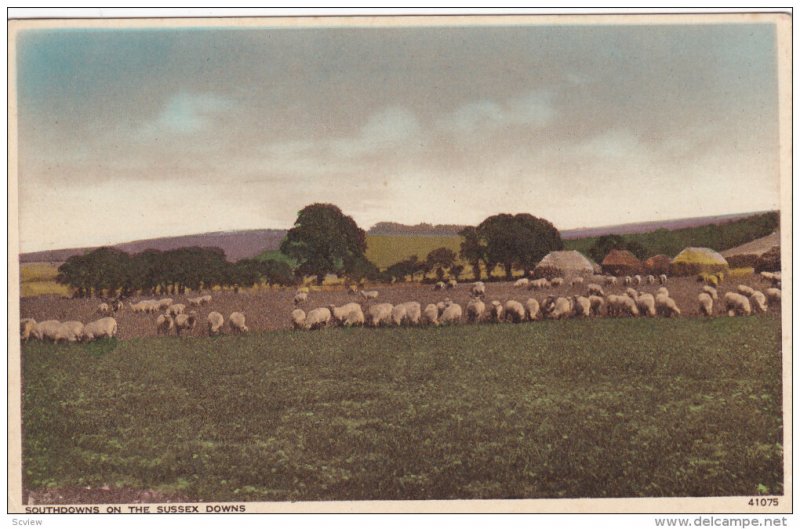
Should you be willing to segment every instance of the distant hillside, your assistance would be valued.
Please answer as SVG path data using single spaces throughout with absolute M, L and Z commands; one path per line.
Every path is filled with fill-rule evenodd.
M 264 230 L 249 230 L 218 232 L 142 240 L 117 244 L 112 247 L 131 253 L 137 253 L 147 249 L 154 249 L 164 251 L 189 246 L 218 247 L 223 249 L 228 260 L 235 261 L 243 258 L 254 257 L 267 250 L 277 250 L 287 231 L 266 229 Z M 80 255 L 94 248 L 88 247 L 26 253 L 20 254 L 20 262 L 62 262 L 74 255 Z
M 414 225 L 408 225 L 392 222 L 379 222 L 370 228 L 367 232 L 370 235 L 420 235 L 441 236 L 456 235 L 466 226 L 460 225 L 440 224 L 434 225 L 426 223 L 422 223 Z

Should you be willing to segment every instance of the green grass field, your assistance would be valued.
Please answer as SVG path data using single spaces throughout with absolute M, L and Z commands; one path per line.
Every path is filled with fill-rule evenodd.
M 450 236 L 381 235 L 367 235 L 367 250 L 366 255 L 369 260 L 382 269 L 416 254 L 420 261 L 424 261 L 428 253 L 433 250 L 442 247 L 449 248 L 457 254 L 460 250 L 461 236 Z
M 334 329 L 318 332 L 281 332 L 214 338 L 166 338 L 67 346 L 33 343 L 23 346 L 24 485 L 33 490 L 104 486 L 161 491 L 207 501 L 480 498 L 636 497 L 779 494 L 783 491 L 782 455 L 780 321 L 772 317 L 568 321 L 413 329 Z

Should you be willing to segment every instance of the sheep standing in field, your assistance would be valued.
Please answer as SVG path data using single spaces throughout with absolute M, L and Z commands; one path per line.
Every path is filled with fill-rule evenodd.
M 540 310 L 540 306 L 538 301 L 533 298 L 529 298 L 525 304 L 526 314 L 527 318 L 531 321 L 535 321 L 541 318 Z
M 748 286 L 741 284 L 737 286 L 737 292 L 747 297 L 751 297 L 755 291 L 754 289 Z
M 771 283 L 774 276 L 771 272 L 763 271 L 759 273 L 762 280 L 763 281 L 769 282 Z
M 655 300 L 657 314 L 667 317 L 675 316 L 679 316 L 681 312 L 674 299 L 663 293 L 657 293 Z
M 640 292 L 636 298 L 635 297 L 637 307 L 641 316 L 656 317 L 655 299 L 652 294 Z
M 621 311 L 621 305 L 619 299 L 624 296 L 621 296 L 613 294 L 609 294 L 606 298 L 606 312 L 609 317 L 615 317 L 619 315 Z
M 174 320 L 170 315 L 162 314 L 157 317 L 156 321 L 156 325 L 157 335 L 168 334 L 174 328 L 175 324 Z
M 308 293 L 302 292 L 295 294 L 294 298 L 293 299 L 293 304 L 296 306 L 306 302 L 308 298 Z
M 406 315 L 406 306 L 402 303 L 394 305 L 392 309 L 391 320 L 394 325 L 398 326 L 402 325 L 404 319 Z
M 659 277 L 659 281 L 661 285 L 663 285 L 667 283 L 668 278 L 666 274 L 660 274 Z
M 76 321 L 67 321 L 62 323 L 56 331 L 53 342 L 58 343 L 64 342 L 73 343 L 80 341 L 82 337 L 84 327 L 83 323 Z
M 570 299 L 562 297 L 554 298 L 553 296 L 549 296 L 543 305 L 543 308 L 547 306 L 545 316 L 550 319 L 568 319 L 573 313 L 573 306 Z
M 224 325 L 224 318 L 222 314 L 216 311 L 213 311 L 208 314 L 207 318 L 208 332 L 209 336 L 214 336 L 220 334 Z
M 361 297 L 365 300 L 377 299 L 378 295 L 378 291 L 373 290 L 371 291 L 365 291 L 361 290 L 360 293 Z
M 433 289 L 434 291 L 443 290 L 446 288 L 446 284 L 442 281 L 439 281 L 435 283 Z
M 702 292 L 703 292 L 709 295 L 712 299 L 712 300 L 716 301 L 718 298 L 717 290 L 713 287 L 706 285 L 705 284 L 702 288 Z
M 36 325 L 35 319 L 29 318 L 22 318 L 20 321 L 20 336 L 22 342 L 27 342 L 30 338 L 33 331 Z
M 600 316 L 602 313 L 605 305 L 605 301 L 603 297 L 594 295 L 588 296 L 590 304 L 590 308 L 592 316 Z
M 526 288 L 528 287 L 530 282 L 528 278 L 523 278 L 516 280 L 513 286 L 515 287 L 513 288 Z
M 248 328 L 245 321 L 246 319 L 245 315 L 241 312 L 234 312 L 230 314 L 228 320 L 228 324 L 230 329 L 232 333 L 237 334 L 241 334 L 249 332 Z
M 781 290 L 776 288 L 768 288 L 765 292 L 770 305 L 777 304 L 779 307 L 781 303 L 781 296 L 782 298 Z
M 587 293 L 590 297 L 592 295 L 599 296 L 603 296 L 605 295 L 603 290 L 601 286 L 597 284 L 592 283 L 587 286 Z
M 107 317 L 85 324 L 83 331 L 83 341 L 91 341 L 102 338 L 113 338 L 117 333 L 117 323 L 115 319 L 111 317 Z
M 699 310 L 700 314 L 706 316 L 713 316 L 713 299 L 709 293 L 705 292 L 701 292 L 698 296 Z
M 477 298 L 471 298 L 466 307 L 467 321 L 470 323 L 475 323 L 479 322 L 484 313 L 486 308 L 485 303 L 481 300 Z
M 366 316 L 367 325 L 374 327 L 378 327 L 382 325 L 391 325 L 392 321 L 392 316 L 393 306 L 388 303 L 380 303 L 369 307 Z
M 57 320 L 46 320 L 41 322 L 35 323 L 35 324 L 31 332 L 31 336 L 40 341 L 54 341 L 61 322 Z
M 114 300 L 113 300 L 110 304 L 112 312 L 116 313 L 124 310 L 124 304 L 122 300 L 118 298 Z
M 454 289 L 457 285 L 458 283 L 456 279 L 449 279 L 446 285 L 446 288 L 449 289 Z
M 640 312 L 637 305 L 636 301 L 632 298 L 626 295 L 618 297 L 619 306 L 621 310 L 621 313 L 633 317 L 639 316 Z
M 625 293 L 627 296 L 634 300 L 637 298 L 638 294 L 636 290 L 632 288 L 626 288 Z
M 179 337 L 183 331 L 192 332 L 195 327 L 197 318 L 197 314 L 195 311 L 191 311 L 188 313 L 181 313 L 175 317 L 175 325 L 176 333 Z
M 520 323 L 525 321 L 526 313 L 524 306 L 519 302 L 515 300 L 508 300 L 505 304 L 504 309 L 506 321 L 510 321 L 513 323 Z
M 728 316 L 732 317 L 738 315 L 740 316 L 751 315 L 751 306 L 749 300 L 741 294 L 733 292 L 729 292 L 724 295 L 725 306 Z
M 171 298 L 164 298 L 157 301 L 158 306 L 158 310 L 162 310 L 166 309 L 172 305 L 173 303 L 173 299 Z
M 462 309 L 460 305 L 455 303 L 450 302 L 446 307 L 440 318 L 440 323 L 445 324 L 454 324 L 459 323 L 462 316 Z
M 202 299 L 201 297 L 196 297 L 192 298 L 187 298 L 189 305 L 193 307 L 197 307 L 203 304 Z
M 657 290 L 656 295 L 662 294 L 660 295 L 663 295 L 669 297 L 670 295 L 668 289 L 665 287 L 661 287 Z M 715 293 L 717 292 L 715 291 L 714 291 Z
M 635 286 L 639 286 L 642 282 L 642 278 L 641 276 L 637 274 L 638 275 L 633 276 L 632 280 L 632 284 Z
M 656 278 L 652 275 L 647 275 L 646 278 L 646 283 L 650 285 L 651 285 L 655 284 L 656 280 Z
M 434 304 L 428 304 L 422 313 L 422 323 L 427 324 L 434 325 L 438 325 L 438 315 L 439 315 L 437 306 Z
M 530 281 L 528 288 L 531 289 L 538 290 L 550 287 L 551 285 L 550 281 L 545 278 L 541 278 Z
M 575 277 L 571 279 L 570 285 L 571 287 L 580 286 L 584 285 L 584 278 L 582 277 Z
M 167 308 L 166 313 L 174 318 L 183 313 L 185 309 L 185 304 L 172 304 Z
M 351 302 L 339 307 L 332 304 L 328 307 L 331 313 L 331 317 L 333 325 L 343 325 L 348 318 L 351 312 L 356 312 L 361 313 L 363 317 L 363 312 L 360 304 L 353 302 Z
M 588 297 L 581 296 L 575 295 L 573 298 L 574 316 L 579 317 L 589 317 L 591 314 L 591 303 Z
M 200 297 L 201 301 L 201 304 L 207 304 L 211 302 L 213 298 L 212 297 L 211 295 L 204 295 Z
M 557 278 L 553 278 L 550 282 L 551 286 L 556 287 L 558 287 L 562 285 L 564 281 L 564 279 L 560 277 L 555 277 Z
M 112 313 L 111 308 L 108 303 L 103 302 L 98 305 L 97 313 L 106 315 Z
M 365 316 L 359 305 L 359 310 L 354 310 L 348 313 L 341 325 L 345 327 L 363 326 L 365 323 Z
M 605 284 L 608 286 L 616 286 L 618 281 L 616 277 L 612 276 L 606 276 L 604 279 Z
M 471 291 L 471 295 L 474 297 L 478 297 L 483 298 L 485 295 L 485 285 L 483 281 L 478 281 L 472 284 Z
M 758 291 L 754 291 L 750 296 L 750 300 L 754 313 L 767 313 L 767 302 L 766 297 L 763 292 Z
M 405 316 L 402 323 L 406 325 L 419 325 L 421 321 L 422 312 L 420 303 L 415 301 L 404 302 L 403 304 L 405 308 Z
M 489 309 L 489 320 L 494 322 L 499 323 L 503 320 L 503 314 L 504 312 L 502 304 L 497 300 L 493 300 Z
M 625 286 L 629 286 L 631 285 L 633 280 L 631 276 L 625 276 L 623 280 L 623 285 Z
M 295 329 L 299 329 L 303 328 L 305 321 L 306 317 L 306 313 L 301 309 L 297 308 L 291 312 L 291 317 L 292 327 Z

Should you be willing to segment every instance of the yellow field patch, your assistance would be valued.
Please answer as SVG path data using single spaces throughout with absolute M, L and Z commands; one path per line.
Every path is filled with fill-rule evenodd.
M 382 269 L 414 255 L 418 257 L 420 261 L 424 261 L 428 253 L 433 250 L 442 247 L 449 248 L 457 254 L 460 250 L 461 237 L 457 235 L 447 236 L 386 235 L 368 235 L 366 257 L 377 266 Z

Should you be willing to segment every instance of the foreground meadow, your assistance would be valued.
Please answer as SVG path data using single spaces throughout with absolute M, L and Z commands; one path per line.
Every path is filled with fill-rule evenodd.
M 67 347 L 34 342 L 23 346 L 23 481 L 31 502 L 66 502 L 182 500 L 246 501 L 493 498 L 638 497 L 780 494 L 783 490 L 780 319 L 769 315 L 747 318 L 548 321 L 523 325 L 486 325 L 443 328 L 331 329 L 318 332 L 260 332 L 246 336 L 142 338 Z

